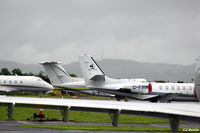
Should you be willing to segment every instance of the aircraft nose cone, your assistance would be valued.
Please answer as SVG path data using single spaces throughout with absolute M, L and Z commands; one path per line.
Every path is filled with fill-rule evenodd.
M 48 83 L 45 84 L 47 85 L 45 85 L 47 89 L 52 90 L 54 89 L 52 85 Z

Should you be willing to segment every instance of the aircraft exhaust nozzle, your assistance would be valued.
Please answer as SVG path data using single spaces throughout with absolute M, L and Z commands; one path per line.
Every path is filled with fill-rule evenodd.
M 148 93 L 150 94 L 152 91 L 152 85 L 153 84 L 149 83 L 148 88 Z

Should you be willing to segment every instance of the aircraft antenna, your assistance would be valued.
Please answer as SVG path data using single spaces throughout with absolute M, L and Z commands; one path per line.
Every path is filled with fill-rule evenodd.
M 103 47 L 101 50 L 101 60 L 103 60 Z

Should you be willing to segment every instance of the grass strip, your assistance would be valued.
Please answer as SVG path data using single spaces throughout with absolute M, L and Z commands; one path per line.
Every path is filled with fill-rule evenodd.
M 108 114 L 100 113 L 84 112 L 70 111 L 69 114 L 69 121 L 76 122 L 103 122 L 110 123 L 111 121 Z M 163 123 L 168 123 L 168 120 L 160 119 L 156 118 L 139 116 L 129 115 L 120 115 L 119 122 L 120 123 L 133 123 L 144 124 Z M 25 108 L 15 107 L 14 112 L 14 120 L 27 120 L 27 118 L 30 118 L 30 120 L 33 120 L 33 113 L 39 113 L 39 109 L 31 108 Z M 61 114 L 59 110 L 56 110 L 44 109 L 44 111 L 46 118 L 56 118 L 59 120 L 61 120 Z M 0 107 L 1 112 L 0 115 L 0 120 L 9 120 L 7 116 L 7 114 L 6 107 Z
M 77 125 L 79 126 L 75 125 L 21 125 L 18 127 L 34 128 L 45 128 L 59 130 L 79 130 L 96 131 L 138 131 L 155 132 L 170 132 L 171 130 L 170 128 L 166 127 L 144 127 L 128 126 L 121 126 L 117 127 L 107 126 L 93 126 Z

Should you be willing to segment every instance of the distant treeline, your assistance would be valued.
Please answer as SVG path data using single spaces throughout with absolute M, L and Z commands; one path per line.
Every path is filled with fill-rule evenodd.
M 40 71 L 38 74 L 34 74 L 30 72 L 28 73 L 23 73 L 21 69 L 19 68 L 14 68 L 14 69 L 10 71 L 6 68 L 2 68 L 0 72 L 0 75 L 11 75 L 26 76 L 36 76 L 41 78 L 45 81 L 49 83 L 50 83 L 50 81 L 48 77 L 45 73 L 44 71 Z M 76 77 L 78 75 L 73 74 L 69 74 L 73 77 Z
M 41 78 L 49 83 L 50 83 L 50 81 L 47 75 L 45 75 L 43 71 L 41 71 L 37 74 L 34 74 L 30 72 L 28 73 L 23 73 L 21 69 L 17 68 L 14 68 L 14 69 L 10 71 L 6 68 L 2 68 L 0 72 L 0 75 L 11 75 L 26 76 L 36 76 Z

